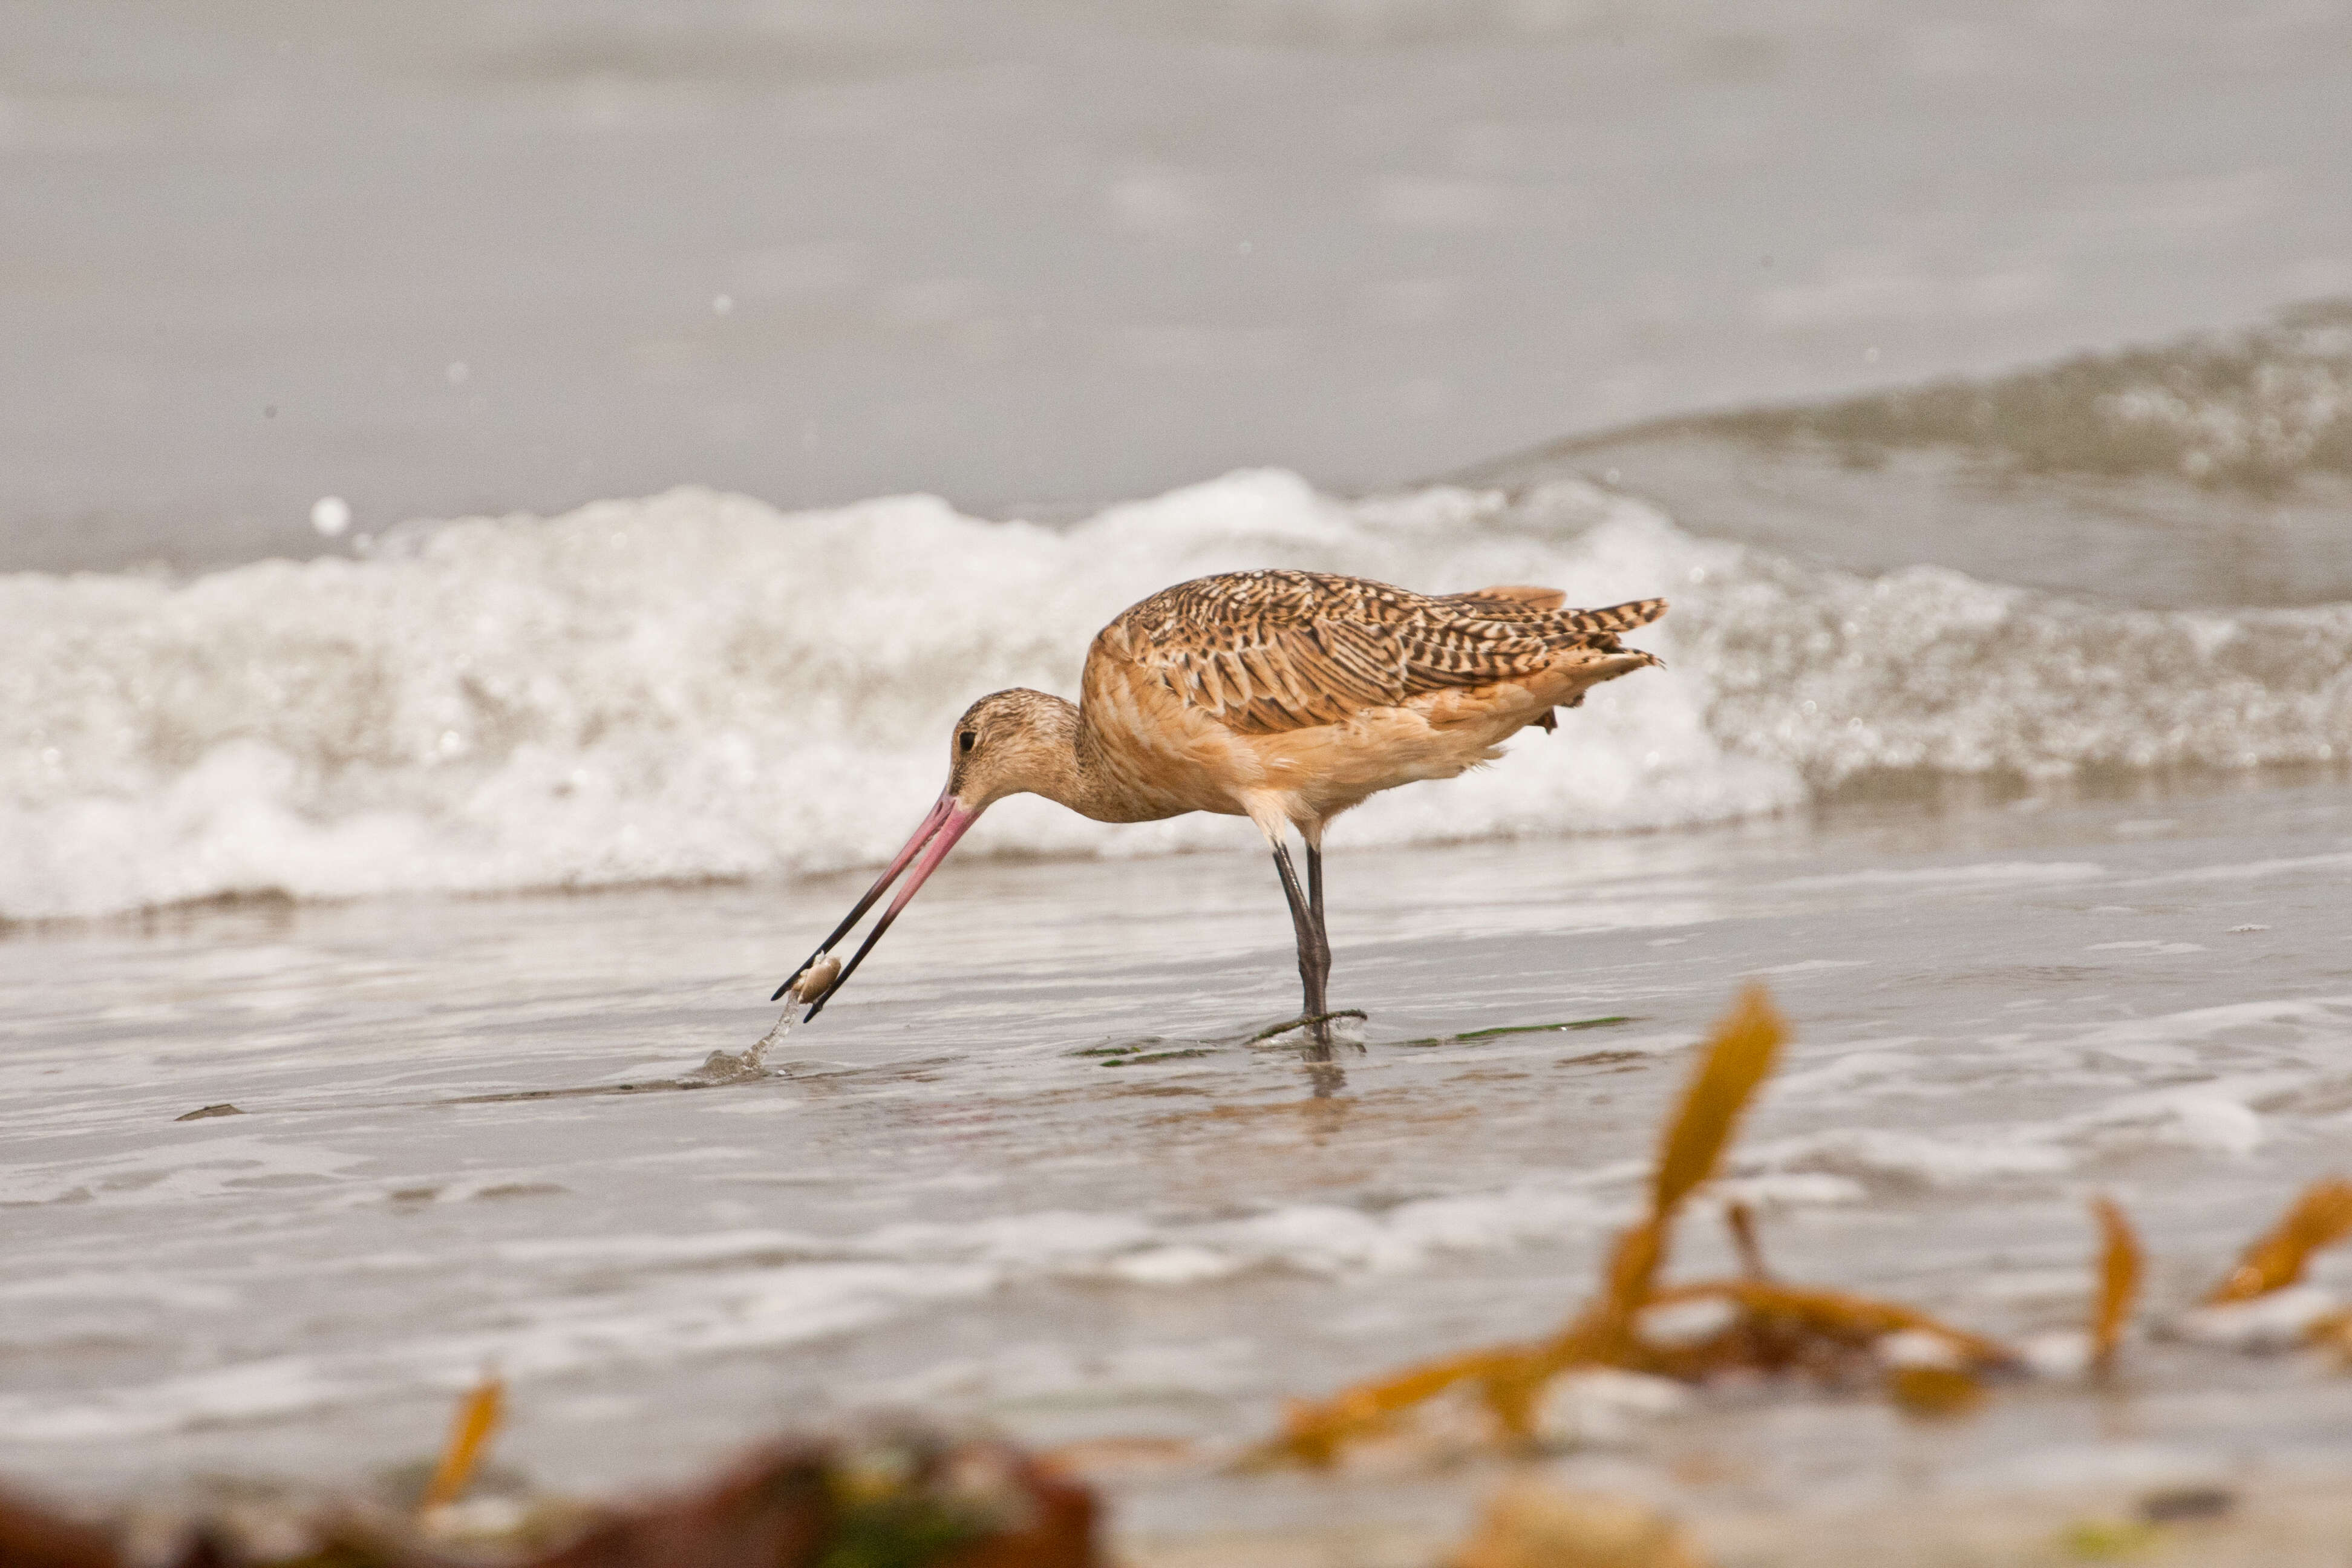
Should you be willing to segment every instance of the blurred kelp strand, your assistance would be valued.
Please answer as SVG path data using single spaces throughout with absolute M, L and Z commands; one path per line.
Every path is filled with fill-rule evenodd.
M 1756 1229 L 1753 1210 L 1747 1203 L 1736 1201 L 1724 1206 L 1724 1220 L 1746 1278 L 1761 1282 L 1769 1282 L 1772 1272 L 1762 1252 Z
M 1653 1191 L 1652 1224 L 1664 1228 L 1693 1189 L 1712 1175 L 1733 1129 L 1755 1092 L 1774 1065 L 1789 1029 L 1762 985 L 1749 985 L 1714 1033 L 1702 1065 L 1669 1125 L 1660 1153 Z
M 1735 1368 L 1775 1373 L 1799 1372 L 1842 1383 L 1879 1373 L 1900 1406 L 1920 1415 L 1953 1414 L 1978 1402 L 1978 1373 L 2015 1363 L 2008 1349 L 1909 1308 L 1835 1291 L 1792 1287 L 1765 1278 L 1751 1224 L 1730 1218 L 1751 1278 L 1659 1289 L 1655 1281 L 1667 1256 L 1673 1223 L 1691 1194 L 1715 1173 L 1738 1121 L 1777 1060 L 1789 1028 L 1761 985 L 1751 985 L 1716 1027 L 1696 1071 L 1664 1131 L 1652 1181 L 1650 1214 L 1617 1237 L 1596 1299 L 1547 1342 L 1469 1352 L 1352 1388 L 1324 1404 L 1293 1405 L 1281 1437 L 1251 1458 L 1328 1465 L 1351 1437 L 1374 1432 L 1402 1412 L 1460 1382 L 1475 1385 L 1502 1436 L 1517 1444 L 1535 1440 L 1542 1398 L 1553 1380 L 1574 1368 L 1602 1367 L 1696 1382 Z
M 507 1532 L 436 1533 L 420 1516 L 346 1496 L 223 1482 L 169 1507 L 146 1506 L 106 1528 L 0 1495 L 0 1563 L 11 1568 L 1094 1568 L 1098 1563 L 1094 1495 L 1007 1444 L 905 1429 L 853 1437 L 780 1441 L 753 1451 L 702 1488 L 633 1505 L 518 1510 Z M 484 1403 L 479 1389 L 460 1407 L 458 1428 L 473 1430 Z
M 2236 1267 L 2204 1300 L 2209 1307 L 2249 1300 L 2281 1289 L 2300 1280 L 2310 1255 L 2352 1236 L 2352 1182 L 2328 1178 L 2307 1187 L 2276 1226 L 2250 1246 Z
M 442 1456 L 425 1489 L 419 1504 L 420 1512 L 447 1506 L 462 1496 L 488 1442 L 503 1414 L 504 1384 L 497 1376 L 487 1376 L 459 1402 Z
M 1549 1341 L 1475 1348 L 1361 1382 L 1320 1401 L 1293 1402 L 1278 1435 L 1243 1456 L 1243 1468 L 1284 1464 L 1325 1468 L 1341 1459 L 1349 1444 L 1387 1435 L 1412 1409 L 1458 1386 L 1475 1392 L 1500 1442 L 1518 1446 L 1540 1443 L 1539 1408 L 1552 1381 L 1575 1369 L 1606 1369 L 1701 1384 L 1723 1373 L 1799 1374 L 1832 1386 L 1852 1387 L 1873 1378 L 1899 1410 L 1925 1419 L 1966 1415 L 1984 1401 L 1988 1378 L 2024 1373 L 2032 1363 L 2005 1344 L 1904 1304 L 1776 1279 L 1767 1267 L 1751 1212 L 1737 1202 L 1724 1208 L 1742 1278 L 1661 1286 L 1675 1215 L 1716 1170 L 1738 1122 L 1775 1062 L 1789 1028 L 1760 985 L 1748 989 L 1717 1026 L 1660 1141 L 1647 1215 L 1620 1234 L 1604 1261 L 1598 1294 Z M 2237 1268 L 2205 1299 L 2208 1316 L 2296 1283 L 2312 1252 L 2352 1236 L 2352 1183 L 2331 1179 L 2313 1184 L 2274 1226 L 2248 1247 Z M 2102 1194 L 2089 1204 L 2102 1238 L 2085 1331 L 2067 1374 L 2107 1381 L 2139 1298 L 2147 1264 L 2140 1241 L 2118 1204 Z M 2352 1311 L 2299 1319 L 2295 1342 L 2326 1348 L 2352 1366 Z M 2263 1348 L 2258 1337 L 2206 1335 L 2212 1342 Z
M 2103 1195 L 2094 1198 L 2091 1206 L 2102 1236 L 2099 1289 L 2089 1329 L 2089 1368 L 2095 1376 L 2104 1378 L 2112 1375 L 2116 1351 L 2138 1292 L 2144 1268 L 2142 1252 L 2136 1235 L 2120 1207 L 2111 1199 Z

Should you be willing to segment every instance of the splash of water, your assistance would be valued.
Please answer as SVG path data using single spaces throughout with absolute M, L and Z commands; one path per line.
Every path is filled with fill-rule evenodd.
M 694 1076 L 698 1079 L 716 1082 L 741 1081 L 772 1076 L 765 1062 L 772 1048 L 782 1043 L 806 1016 L 809 1005 L 795 999 L 789 1002 L 772 1028 L 743 1054 L 713 1050 Z

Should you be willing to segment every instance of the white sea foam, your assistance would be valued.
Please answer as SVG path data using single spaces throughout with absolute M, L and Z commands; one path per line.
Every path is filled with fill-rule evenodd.
M 211 1421 L 274 1417 L 344 1405 L 415 1387 L 461 1387 L 488 1363 L 519 1377 L 549 1375 L 628 1363 L 667 1363 L 706 1355 L 792 1344 L 863 1326 L 929 1305 L 981 1294 L 1001 1282 L 997 1272 L 980 1268 L 835 1261 L 745 1269 L 725 1274 L 656 1278 L 610 1298 L 539 1300 L 524 1320 L 389 1342 L 365 1350 L 255 1358 L 140 1384 L 74 1392 L 0 1394 L 0 1433 L 18 1443 L 98 1441 L 168 1432 Z
M 2074 1162 L 2064 1151 L 2013 1131 L 1967 1142 L 1876 1128 L 1843 1128 L 1770 1142 L 1735 1152 L 1729 1162 L 1734 1173 L 1814 1172 L 1860 1180 L 1949 1188 L 1989 1178 L 2055 1174 L 2070 1169 Z
M 2294 1285 L 2245 1300 L 2196 1308 L 2179 1314 L 2166 1326 L 2174 1336 L 2190 1342 L 2244 1351 L 2283 1351 L 2305 1344 L 2311 1326 L 2340 1307 L 2339 1298 L 2326 1290 L 2311 1285 Z
M 1588 605 L 1663 593 L 1675 613 L 1636 639 L 1669 663 L 1601 689 L 1552 736 L 1523 736 L 1506 763 L 1461 780 L 1384 795 L 1342 825 L 1343 841 L 1390 843 L 1673 826 L 1784 808 L 1858 773 L 1885 769 L 2051 773 L 2087 765 L 2242 764 L 2341 756 L 2352 748 L 2351 605 L 2221 616 L 2097 608 L 1926 569 L 1864 580 L 1687 536 L 1643 505 L 1569 484 L 1520 501 L 1451 489 L 1341 503 L 1280 472 L 1252 472 L 1113 509 L 1068 530 L 973 520 L 922 497 L 793 514 L 703 489 L 595 504 L 551 521 L 512 517 L 399 531 L 369 559 L 257 563 L 180 583 L 133 575 L 0 577 L 0 918 L 79 917 L 236 892 L 330 898 L 394 890 L 571 887 L 833 869 L 886 856 L 938 784 L 951 717 L 982 691 L 1021 683 L 1070 693 L 1090 634 L 1114 612 L 1171 580 L 1274 563 L 1349 572 L 1440 591 L 1507 581 L 1555 584 Z M 1030 799 L 992 812 L 971 851 L 1132 854 L 1243 842 L 1247 830 L 1205 818 L 1108 830 Z
M 2095 863 L 2066 861 L 2025 861 L 1896 869 L 1874 868 L 1857 871 L 1786 879 L 1779 885 L 1785 889 L 1814 890 L 1874 888 L 1902 890 L 1935 886 L 2005 888 L 2020 883 L 2057 882 L 2095 879 L 2105 875 L 2105 868 Z

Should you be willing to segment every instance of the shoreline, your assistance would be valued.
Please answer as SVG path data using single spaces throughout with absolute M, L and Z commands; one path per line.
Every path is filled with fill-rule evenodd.
M 1552 1483 L 1537 1466 L 1513 1476 L 1464 1485 L 1464 1500 L 1483 1507 L 1513 1480 L 1563 1499 L 1595 1500 L 1649 1510 L 1675 1526 L 1706 1568 L 2009 1568 L 2115 1561 L 2215 1568 L 2340 1568 L 2352 1530 L 2352 1475 L 2254 1472 L 2201 1489 L 2089 1488 L 2055 1492 L 1948 1496 L 1927 1489 L 1897 1503 L 1846 1508 L 1659 1508 L 1587 1487 Z M 1119 1534 L 1113 1510 L 1114 1560 L 1129 1568 L 1422 1568 L 1452 1561 L 1478 1529 L 1376 1524 L 1136 1538 Z M 1666 1568 L 1664 1555 L 1603 1556 L 1554 1560 L 1595 1568 Z

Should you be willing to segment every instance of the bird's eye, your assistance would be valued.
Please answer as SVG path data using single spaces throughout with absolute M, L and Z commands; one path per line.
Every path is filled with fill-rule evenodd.
M 960 733 L 958 739 L 959 751 L 963 753 L 970 753 L 974 750 L 977 740 L 976 732 L 968 731 Z

